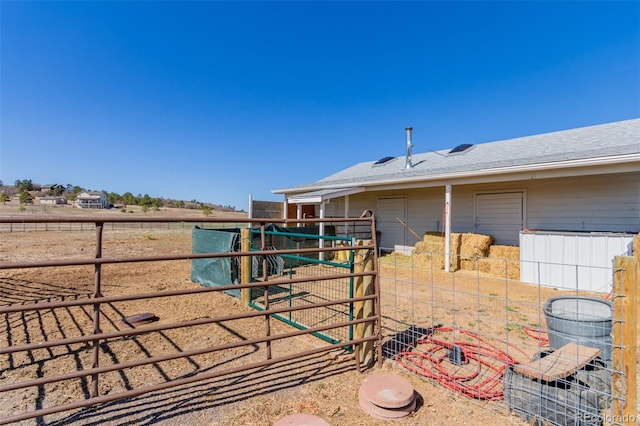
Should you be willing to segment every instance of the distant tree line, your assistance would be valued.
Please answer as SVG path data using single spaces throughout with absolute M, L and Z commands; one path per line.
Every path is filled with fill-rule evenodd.
M 31 179 L 22 179 L 14 182 L 13 188 L 5 186 L 0 179 L 0 201 L 4 204 L 11 200 L 12 195 L 18 194 L 20 205 L 33 204 L 34 198 L 34 193 L 40 193 L 50 196 L 63 196 L 71 201 L 75 201 L 78 195 L 83 192 L 100 192 L 106 195 L 107 199 L 112 206 L 125 208 L 134 205 L 140 206 L 145 211 L 150 209 L 157 210 L 163 207 L 167 207 L 201 209 L 206 216 L 210 215 L 213 210 L 217 210 L 236 211 L 235 207 L 229 205 L 225 206 L 199 202 L 194 199 L 190 201 L 168 199 L 157 197 L 152 197 L 147 194 L 143 194 L 134 195 L 130 192 L 119 194 L 115 192 L 88 190 L 80 186 L 69 184 L 64 185 L 58 183 L 44 186 L 33 182 Z

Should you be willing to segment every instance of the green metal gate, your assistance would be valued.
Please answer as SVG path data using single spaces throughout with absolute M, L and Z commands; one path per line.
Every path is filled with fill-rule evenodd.
M 354 250 L 346 249 L 339 252 L 310 252 L 270 255 L 264 258 L 252 257 L 252 282 L 269 281 L 269 286 L 251 289 L 249 305 L 258 310 L 273 309 L 284 307 L 298 307 L 354 297 L 354 277 L 322 278 L 338 274 L 346 268 L 350 274 L 354 269 Z M 261 246 L 262 234 L 260 229 L 250 229 L 251 251 L 307 249 L 342 245 L 353 246 L 354 238 L 331 235 L 320 235 L 318 227 L 283 228 L 273 225 L 265 227 L 264 235 L 267 241 L 266 247 Z M 273 315 L 274 317 L 299 329 L 306 329 L 353 320 L 354 314 L 354 303 L 341 303 L 328 306 L 305 309 Z M 353 324 L 346 329 L 342 328 L 332 329 L 325 333 L 315 332 L 316 336 L 331 343 L 338 343 L 353 339 Z M 329 234 L 335 233 L 331 227 L 324 227 L 324 233 Z M 304 282 L 290 282 L 295 278 L 305 278 Z

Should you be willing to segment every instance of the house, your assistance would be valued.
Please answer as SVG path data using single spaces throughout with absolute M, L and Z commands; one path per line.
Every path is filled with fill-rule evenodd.
M 67 200 L 65 197 L 59 196 L 45 196 L 38 199 L 40 200 L 40 204 L 49 205 L 63 205 L 67 204 Z
M 487 234 L 493 236 L 496 244 L 518 246 L 521 230 L 575 232 L 638 233 L 640 229 L 640 118 L 474 145 L 464 144 L 435 152 L 412 154 L 411 128 L 406 128 L 406 155 L 359 163 L 314 182 L 271 191 L 283 195 L 288 206 L 313 205 L 316 217 L 328 218 L 333 217 L 358 216 L 365 210 L 373 211 L 377 220 L 380 247 L 392 249 L 398 246 L 413 246 L 417 241 L 416 235 L 431 231 Z
M 82 192 L 77 195 L 75 202 L 75 206 L 79 208 L 106 209 L 110 207 L 110 204 L 105 194 L 101 192 Z

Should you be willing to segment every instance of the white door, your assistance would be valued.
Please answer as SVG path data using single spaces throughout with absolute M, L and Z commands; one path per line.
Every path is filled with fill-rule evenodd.
M 405 197 L 393 197 L 391 198 L 379 198 L 377 201 L 377 206 L 375 214 L 377 231 L 380 231 L 380 239 L 378 242 L 379 247 L 384 250 L 393 250 L 395 245 L 406 245 L 407 241 L 407 232 L 404 226 L 397 220 L 398 218 L 405 223 L 407 222 L 406 214 L 407 208 L 407 201 Z
M 524 196 L 522 192 L 505 192 L 503 193 L 488 193 L 476 195 L 476 208 L 475 223 L 476 233 L 494 236 L 495 244 L 504 245 L 519 245 L 519 234 L 524 226 Z

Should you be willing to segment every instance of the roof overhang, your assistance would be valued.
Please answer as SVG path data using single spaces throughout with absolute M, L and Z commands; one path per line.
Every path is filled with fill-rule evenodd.
M 315 191 L 287 196 L 288 201 L 296 197 L 327 193 L 332 195 L 324 199 L 336 198 L 347 194 L 340 191 L 354 190 L 352 194 L 366 191 L 400 189 L 441 186 L 448 184 L 459 185 L 468 184 L 491 183 L 510 181 L 565 177 L 603 174 L 635 172 L 639 171 L 640 153 L 554 162 L 501 167 L 426 175 L 419 175 L 410 177 L 372 180 L 368 182 L 359 182 L 360 187 L 338 188 L 332 188 L 332 183 L 312 185 Z M 273 193 L 286 193 L 288 190 L 278 190 Z M 310 203 L 317 203 L 322 201 L 319 197 L 316 201 L 310 201 Z
M 287 202 L 291 204 L 315 204 L 322 203 L 331 199 L 342 197 L 362 192 L 366 189 L 359 187 L 348 187 L 350 188 L 328 189 L 315 191 L 291 195 L 287 197 Z

